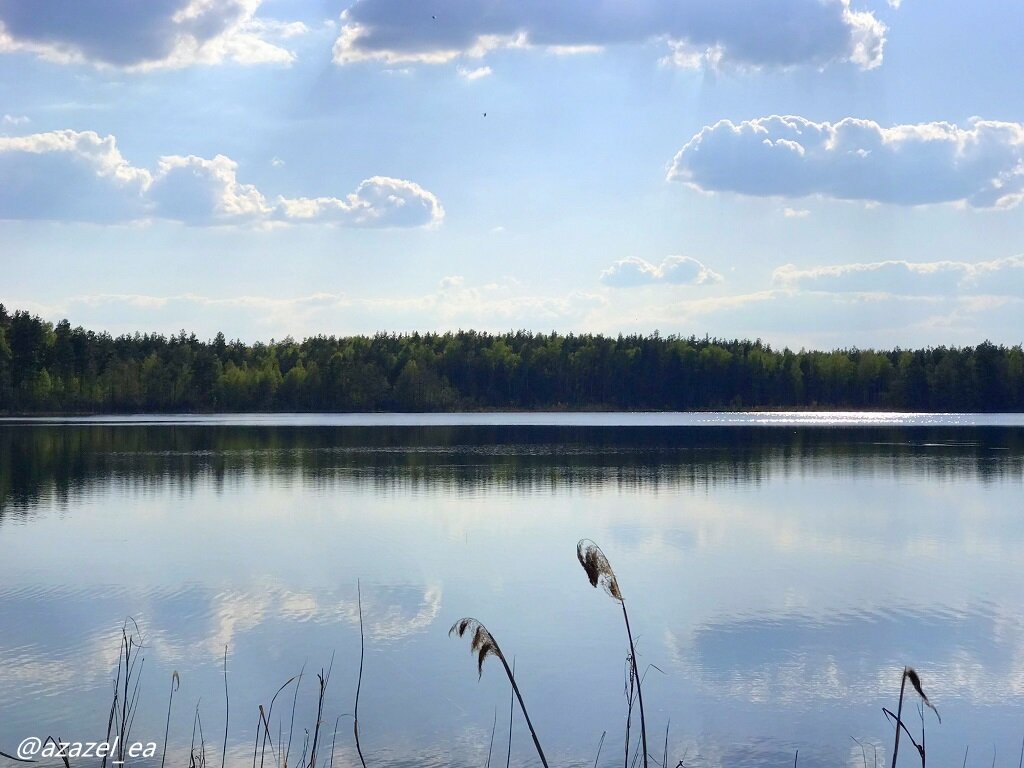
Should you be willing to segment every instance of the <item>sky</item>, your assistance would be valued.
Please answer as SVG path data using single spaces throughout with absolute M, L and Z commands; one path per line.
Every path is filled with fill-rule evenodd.
M 1017 45 L 1024 5 L 1002 0 L 558 0 L 0 0 L 0 300 L 7 306 L 113 333 L 191 331 L 249 341 L 382 331 L 517 330 L 757 338 L 791 348 L 882 347 L 1023 342 L 1024 311 L 1024 47 Z

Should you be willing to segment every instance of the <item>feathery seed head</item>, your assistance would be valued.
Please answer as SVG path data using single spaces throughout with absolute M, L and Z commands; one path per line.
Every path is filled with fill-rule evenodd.
M 910 681 L 915 690 L 921 698 L 924 704 L 930 708 L 935 714 L 941 724 L 941 717 L 936 707 L 932 704 L 923 690 L 918 673 L 912 667 L 905 667 L 904 672 L 904 677 Z
M 577 546 L 577 555 L 580 563 L 584 569 L 592 586 L 596 588 L 600 586 L 605 592 L 618 601 L 623 599 L 619 588 L 616 576 L 606 556 L 597 544 L 588 539 L 581 539 Z
M 499 647 L 493 637 L 483 624 L 474 618 L 464 617 L 453 624 L 449 631 L 449 636 L 456 634 L 461 637 L 468 633 L 472 635 L 471 646 L 471 652 L 477 655 L 478 667 L 478 677 L 482 677 L 482 666 L 486 658 L 492 654 L 504 661 L 504 657 Z

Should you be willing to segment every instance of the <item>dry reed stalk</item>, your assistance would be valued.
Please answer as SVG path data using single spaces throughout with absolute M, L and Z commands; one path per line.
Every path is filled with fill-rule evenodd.
M 482 665 L 488 656 L 493 655 L 501 661 L 530 731 L 534 744 L 544 768 L 548 768 L 548 764 L 540 743 L 525 706 L 523 699 L 512 670 L 508 664 L 506 658 L 492 635 L 482 623 L 473 618 L 465 617 L 454 623 L 449 631 L 449 635 L 456 634 L 460 637 L 464 636 L 467 632 L 471 634 L 471 652 L 477 654 L 478 666 L 478 677 L 482 675 Z
M 642 694 L 641 678 L 638 672 L 635 645 L 625 604 L 616 576 L 606 556 L 597 544 L 588 539 L 581 539 L 577 545 L 577 557 L 585 571 L 592 586 L 596 588 L 600 586 L 606 593 L 621 605 L 629 643 L 633 677 L 636 682 L 636 691 L 640 714 L 643 762 L 644 768 L 648 768 L 648 752 L 645 715 Z M 626 747 L 628 760 L 628 736 Z
M 936 708 L 924 693 L 918 673 L 912 667 L 904 667 L 901 679 L 901 685 L 897 711 L 894 717 L 896 722 L 894 747 L 892 763 L 892 768 L 896 768 L 900 741 L 900 735 L 901 729 L 905 731 L 918 751 L 924 766 L 926 758 L 923 744 L 917 744 L 901 719 L 906 680 L 909 680 L 923 703 L 934 712 L 940 724 L 941 716 Z M 882 708 L 887 715 L 893 715 L 889 710 Z
M 360 633 L 360 658 L 353 716 L 353 726 L 355 743 L 362 768 L 366 768 L 366 763 L 362 752 L 359 734 L 359 730 L 358 709 L 364 663 L 365 649 L 365 645 L 361 598 L 361 585 L 357 580 L 357 590 L 358 610 Z

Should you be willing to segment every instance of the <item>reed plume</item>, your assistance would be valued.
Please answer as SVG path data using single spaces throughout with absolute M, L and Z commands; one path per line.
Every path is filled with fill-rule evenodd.
M 519 688 L 505 656 L 493 636 L 481 622 L 474 618 L 466 617 L 455 622 L 449 630 L 449 636 L 456 634 L 461 638 L 469 633 L 471 637 L 471 652 L 477 656 L 478 678 L 482 677 L 482 666 L 487 657 L 492 655 L 501 661 L 511 685 L 531 734 L 534 744 L 544 768 L 548 768 L 548 764 L 538 738 L 527 711 Z
M 900 729 L 907 730 L 901 718 L 905 687 L 908 679 L 924 704 L 934 712 L 940 724 L 942 719 L 937 709 L 931 702 L 923 690 L 918 673 L 912 667 L 905 667 L 903 671 L 897 712 L 895 716 L 896 728 L 892 764 L 892 768 L 896 768 L 900 739 Z M 916 744 L 908 730 L 908 736 L 918 751 L 924 765 L 925 762 L 925 753 L 923 745 Z
M 641 725 L 641 737 L 644 768 L 648 768 L 648 752 L 645 716 L 641 685 L 641 678 L 638 672 L 635 647 L 625 604 L 616 576 L 606 556 L 596 543 L 588 539 L 581 539 L 577 545 L 577 557 L 589 580 L 591 586 L 601 588 L 621 606 L 628 637 L 633 677 L 636 683 L 637 700 L 639 705 Z

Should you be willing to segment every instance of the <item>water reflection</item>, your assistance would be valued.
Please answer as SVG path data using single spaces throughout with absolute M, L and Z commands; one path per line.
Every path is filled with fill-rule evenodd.
M 857 738 L 871 750 L 890 741 L 880 707 L 893 705 L 903 663 L 918 667 L 945 720 L 928 728 L 929 755 L 937 765 L 994 743 L 1000 755 L 1016 753 L 1024 720 L 1024 596 L 1019 589 L 1024 547 L 1020 494 L 1024 469 L 1024 433 L 1016 427 L 759 427 L 431 426 L 388 429 L 372 426 L 46 424 L 0 428 L 0 750 L 40 730 L 81 738 L 103 732 L 123 617 L 134 616 L 145 634 L 144 703 L 136 730 L 163 735 L 169 677 L 181 673 L 180 708 L 172 716 L 171 754 L 184 755 L 197 701 L 208 732 L 223 732 L 221 656 L 228 645 L 232 704 L 230 763 L 250 766 L 257 707 L 306 665 L 295 717 L 304 727 L 316 718 L 313 674 L 335 662 L 326 710 L 332 718 L 351 710 L 359 646 L 356 580 L 361 579 L 367 659 L 361 731 L 377 765 L 482 765 L 497 709 L 496 744 L 505 746 L 508 689 L 498 668 L 487 666 L 480 681 L 464 644 L 447 639 L 447 626 L 464 614 L 483 619 L 516 663 L 524 693 L 552 764 L 591 765 L 599 734 L 609 731 L 601 764 L 621 762 L 624 636 L 613 604 L 590 588 L 574 557 L 577 538 L 594 538 L 610 556 L 629 600 L 642 659 L 664 671 L 651 674 L 644 696 L 659 745 L 670 720 L 670 753 L 690 766 L 790 766 L 797 748 L 802 766 L 862 765 Z M 517 720 L 513 764 L 531 764 L 529 737 Z M 357 760 L 342 727 L 337 760 L 347 766 Z
M 679 428 L 516 426 L 365 428 L 224 427 L 131 425 L 73 426 L 0 426 L 0 519 L 29 512 L 38 502 L 52 499 L 65 508 L 79 494 L 98 484 L 113 485 L 127 492 L 157 492 L 168 484 L 185 489 L 200 481 L 213 483 L 219 490 L 252 476 L 331 487 L 356 484 L 382 489 L 421 489 L 452 493 L 497 487 L 527 491 L 563 486 L 609 485 L 656 490 L 660 485 L 710 488 L 722 484 L 759 484 L 797 473 L 830 471 L 859 476 L 901 472 L 946 482 L 965 475 L 987 481 L 1020 480 L 1024 473 L 1024 431 L 1013 427 L 985 427 L 968 429 L 948 427 L 807 428 L 796 430 L 751 427 Z
M 684 636 L 666 634 L 674 663 L 694 681 L 718 694 L 755 701 L 774 701 L 793 706 L 817 706 L 826 701 L 868 704 L 891 694 L 893 669 L 908 659 L 916 659 L 920 673 L 931 682 L 928 695 L 943 699 L 963 699 L 973 705 L 992 705 L 1024 695 L 1024 619 L 1019 615 L 1002 615 L 998 605 L 981 602 L 964 609 L 924 610 L 887 607 L 814 616 L 800 613 L 779 613 L 749 617 L 729 617 L 702 625 Z

